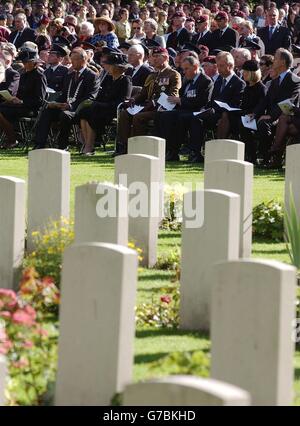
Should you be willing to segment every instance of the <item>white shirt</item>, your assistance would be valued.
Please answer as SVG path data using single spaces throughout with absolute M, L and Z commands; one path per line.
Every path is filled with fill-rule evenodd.
M 54 73 L 55 70 L 56 72 L 56 70 L 59 66 L 61 64 L 56 64 L 58 65 L 52 66 L 51 65 L 47 68 L 50 69 L 52 69 Z
M 211 77 L 211 78 L 213 82 L 214 84 L 219 76 L 219 73 L 216 73 L 215 75 Z

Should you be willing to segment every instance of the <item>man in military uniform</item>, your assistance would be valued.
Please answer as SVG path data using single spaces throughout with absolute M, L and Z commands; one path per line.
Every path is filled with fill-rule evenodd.
M 134 115 L 130 115 L 126 109 L 122 110 L 119 117 L 117 141 L 117 154 L 127 153 L 127 143 L 130 136 L 146 135 L 149 121 L 154 119 L 158 109 L 160 106 L 157 102 L 161 94 L 164 93 L 169 96 L 178 96 L 181 85 L 181 79 L 180 74 L 169 66 L 169 55 L 167 49 L 160 47 L 155 47 L 152 52 L 152 63 L 156 71 L 149 75 L 146 80 L 142 91 L 134 98 L 130 99 L 128 106 L 140 105 L 144 107 L 142 111 Z
M 61 63 L 64 57 L 70 53 L 67 47 L 59 44 L 53 44 L 50 50 L 48 60 L 48 66 L 44 73 L 46 77 L 47 81 L 47 86 L 53 90 L 57 93 L 61 92 L 63 88 L 65 78 L 68 73 L 68 68 L 62 65 Z

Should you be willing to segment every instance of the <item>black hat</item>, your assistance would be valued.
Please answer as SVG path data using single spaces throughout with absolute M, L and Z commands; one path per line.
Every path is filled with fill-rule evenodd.
M 210 52 L 212 56 L 216 56 L 224 50 L 218 49 L 214 49 Z
M 120 49 L 127 49 L 127 50 L 131 47 L 133 46 L 131 44 L 127 42 L 122 42 L 124 43 L 120 43 L 118 47 Z
M 68 46 L 66 47 L 71 48 L 71 45 L 69 41 L 64 37 L 59 35 L 55 37 L 54 36 L 53 43 L 54 44 L 59 44 L 64 46 Z
M 108 47 L 106 46 L 102 48 L 102 52 L 101 53 L 106 55 L 113 54 L 113 53 L 122 54 L 122 53 L 118 48 Z
M 142 38 L 142 43 L 149 49 L 156 48 L 154 47 L 159 47 L 160 45 L 159 43 L 152 39 L 150 39 L 144 38 L 143 40 Z
M 246 40 L 246 43 L 244 47 L 250 50 L 260 50 L 261 48 L 258 43 L 255 42 L 251 40 Z
M 70 50 L 65 46 L 60 44 L 55 44 L 55 43 L 51 46 L 50 51 L 50 53 L 54 53 L 61 57 L 64 57 L 70 54 Z
M 18 60 L 25 63 L 26 62 L 37 62 L 39 61 L 39 57 L 37 51 L 33 49 L 29 48 L 23 48 L 19 53 L 17 59 Z
M 112 53 L 108 55 L 107 55 L 103 63 L 109 65 L 115 65 L 128 66 L 127 56 L 121 53 Z
M 93 44 L 83 41 L 79 41 L 79 40 L 75 42 L 72 46 L 72 48 L 80 47 L 81 48 L 85 50 L 94 50 L 92 51 L 96 50 L 96 48 Z
M 198 54 L 200 54 L 200 49 L 195 45 L 189 42 L 188 42 L 183 45 L 182 49 L 180 49 L 180 52 L 188 51 L 192 51 Z
M 6 20 L 7 19 L 7 15 L 5 14 L 1 14 L 0 16 L 0 20 Z
M 257 61 L 253 60 L 248 60 L 243 64 L 242 69 L 246 71 L 258 71 L 259 69 L 259 63 Z

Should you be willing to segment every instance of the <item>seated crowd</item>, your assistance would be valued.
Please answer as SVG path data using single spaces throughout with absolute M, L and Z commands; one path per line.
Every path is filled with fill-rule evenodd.
M 142 8 L 137 1 L 109 1 L 102 4 L 92 0 L 65 2 L 58 0 L 37 0 L 30 4 L 12 0 L 0 5 L 0 60 L 4 70 L 0 88 L 0 128 L 5 137 L 2 147 L 10 148 L 18 146 L 16 130 L 19 120 L 24 117 L 32 118 L 35 127 L 34 148 L 39 149 L 53 144 L 49 137 L 54 128 L 57 134 L 55 143 L 59 149 L 68 149 L 72 125 L 78 127 L 82 144 L 81 153 L 87 156 L 94 155 L 96 142 L 103 136 L 117 116 L 115 155 L 126 154 L 128 137 L 150 134 L 166 138 L 166 161 L 178 161 L 181 153 L 187 154 L 191 163 L 203 163 L 204 141 L 211 138 L 232 138 L 245 142 L 247 161 L 270 168 L 282 167 L 286 144 L 299 142 L 300 118 L 299 98 L 300 92 L 300 4 L 282 0 L 275 3 L 265 0 L 257 4 L 252 11 L 246 0 L 231 1 L 204 0 L 200 3 L 165 2 L 161 0 L 149 1 Z

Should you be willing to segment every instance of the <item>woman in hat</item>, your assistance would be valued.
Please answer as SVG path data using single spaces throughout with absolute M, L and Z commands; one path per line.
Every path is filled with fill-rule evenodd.
M 250 119 L 256 106 L 265 98 L 265 87 L 261 80 L 261 72 L 259 68 L 259 65 L 256 61 L 248 60 L 242 66 L 244 80 L 247 84 L 242 95 L 241 107 L 241 111 L 229 112 L 227 111 L 222 114 L 222 133 L 218 134 L 218 138 L 227 138 L 230 133 L 234 133 L 235 137 L 238 138 L 240 133 L 241 140 L 245 143 L 246 155 L 246 160 L 255 163 L 256 161 L 256 145 L 252 131 L 248 128 L 244 127 L 241 120 L 241 116 L 248 116 L 250 121 Z
M 118 38 L 114 32 L 115 28 L 114 24 L 109 18 L 105 17 L 99 17 L 94 20 L 95 34 L 91 41 L 92 44 L 97 45 L 97 43 L 105 41 L 107 45 L 107 47 L 116 48 L 120 45 L 119 44 Z
M 96 135 L 103 134 L 105 125 L 109 124 L 116 115 L 118 105 L 129 99 L 131 95 L 132 87 L 131 77 L 125 75 L 125 72 L 128 66 L 126 56 L 120 53 L 109 53 L 102 61 L 103 66 L 105 66 L 109 74 L 112 78 L 106 81 L 105 87 L 102 85 L 95 101 L 90 105 L 78 110 L 77 118 L 79 119 L 84 142 L 83 154 L 89 156 L 94 154 L 94 146 Z M 106 51 L 104 47 L 103 51 L 104 55 Z
M 23 63 L 24 71 L 21 75 L 17 96 L 8 101 L 1 103 L 0 110 L 0 127 L 6 135 L 7 141 L 6 148 L 10 148 L 15 147 L 17 143 L 13 123 L 22 117 L 33 117 L 37 115 L 38 111 L 45 101 L 47 83 L 43 71 L 38 67 L 39 63 L 39 58 L 36 51 L 28 48 L 21 51 L 17 59 Z

